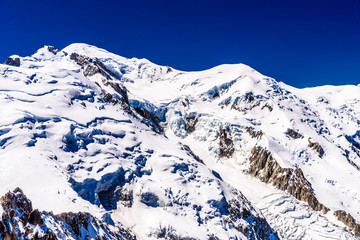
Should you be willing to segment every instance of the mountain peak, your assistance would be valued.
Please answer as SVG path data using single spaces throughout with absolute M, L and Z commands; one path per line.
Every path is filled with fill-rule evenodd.
M 20 187 L 30 197 L 33 207 L 47 212 L 34 211 L 31 222 L 40 226 L 27 225 L 25 218 L 9 217 L 11 209 L 2 207 L 15 230 L 20 223 L 39 234 L 48 229 L 59 229 L 69 233 L 70 239 L 82 238 L 80 229 L 87 229 L 85 233 L 94 237 L 104 231 L 104 239 L 112 239 L 111 228 L 129 229 L 129 235 L 115 235 L 122 239 L 157 239 L 162 238 L 185 239 L 357 239 L 360 217 L 358 206 L 360 202 L 358 184 L 360 177 L 359 88 L 355 86 L 326 86 L 314 88 L 298 89 L 272 79 L 243 64 L 225 64 L 203 71 L 188 72 L 154 64 L 145 59 L 128 59 L 90 45 L 78 43 L 59 50 L 51 46 L 44 46 L 31 56 L 11 58 L 19 67 L 0 66 L 0 99 L 2 116 L 0 120 L 0 194 L 5 195 L 11 188 Z M 1 238 L 7 235 L 0 221 Z M 11 194 L 19 195 L 24 193 L 18 189 Z

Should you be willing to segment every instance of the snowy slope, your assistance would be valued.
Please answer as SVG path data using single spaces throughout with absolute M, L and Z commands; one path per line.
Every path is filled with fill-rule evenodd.
M 317 199 L 329 209 L 328 218 L 333 221 L 333 210 L 343 210 L 351 215 L 360 223 L 360 188 L 358 184 L 360 179 L 359 131 L 360 121 L 359 109 L 360 105 L 360 88 L 356 86 L 327 86 L 310 89 L 296 89 L 267 77 L 244 65 L 223 65 L 203 72 L 185 73 L 174 71 L 169 75 L 159 75 L 160 80 L 154 83 L 150 81 L 148 85 L 134 83 L 126 85 L 129 90 L 141 96 L 145 96 L 144 91 L 152 95 L 145 99 L 157 107 L 167 109 L 167 135 L 189 144 L 196 153 L 200 152 L 206 149 L 204 158 L 210 158 L 214 169 L 219 170 L 224 164 L 240 170 L 237 174 L 247 173 L 249 166 L 249 152 L 255 145 L 259 145 L 269 150 L 282 168 L 301 168 L 314 191 Z M 235 152 L 230 158 L 219 158 L 219 130 L 224 126 L 228 126 L 233 136 Z M 314 140 L 319 143 L 326 153 L 321 158 L 318 153 L 309 147 L 309 142 Z M 248 135 L 246 130 L 249 126 L 263 133 L 262 138 L 255 140 Z M 187 118 L 196 118 L 196 130 L 190 134 L 186 132 Z M 304 136 L 299 139 L 293 139 L 286 134 L 287 129 L 294 129 Z M 326 230 L 322 236 L 327 238 L 333 235 L 332 230 Z M 231 179 L 227 181 L 234 186 L 238 186 L 239 179 Z M 248 191 L 247 196 L 254 202 L 260 199 L 252 199 L 255 191 Z M 303 228 L 307 228 L 308 221 L 305 216 L 304 224 Z M 162 85 L 167 87 L 166 93 L 162 94 Z M 312 230 L 302 229 L 305 235 Z M 262 200 L 268 196 L 263 192 L 264 196 L 259 196 Z M 245 193 L 246 188 L 237 187 Z M 222 173 L 228 176 L 228 169 Z M 168 101 L 169 96 L 173 96 L 172 100 Z M 315 226 L 316 231 L 322 228 Z
M 346 221 L 339 221 L 333 212 L 342 210 L 351 215 L 356 224 L 360 223 L 360 90 L 358 86 L 327 86 L 305 89 L 297 89 L 262 75 L 244 64 L 222 65 L 202 72 L 185 72 L 154 64 L 145 59 L 127 59 L 87 44 L 73 44 L 60 51 L 46 45 L 30 57 L 19 57 L 19 66 L 0 65 L 0 97 L 2 117 L 0 121 L 0 194 L 21 186 L 37 208 L 58 213 L 68 211 L 87 211 L 98 217 L 111 215 L 111 221 L 120 222 L 131 229 L 141 239 L 181 236 L 199 239 L 244 239 L 257 237 L 267 239 L 277 237 L 266 220 L 282 239 L 355 239 L 356 229 Z M 259 158 L 261 152 L 266 159 Z
M 221 180 L 217 174 L 208 168 L 183 145 L 153 131 L 148 122 L 132 108 L 128 106 L 126 96 L 123 92 L 123 83 L 113 84 L 118 78 L 112 75 L 95 59 L 86 58 L 84 54 L 88 54 L 93 47 L 88 50 L 76 51 L 79 55 L 69 54 L 71 46 L 63 51 L 52 52 L 47 45 L 30 57 L 20 58 L 20 66 L 1 65 L 0 93 L 2 118 L 0 122 L 1 141 L 0 148 L 0 192 L 4 194 L 16 187 L 20 187 L 32 201 L 35 208 L 58 213 L 71 211 L 75 212 L 80 211 L 88 212 L 110 224 L 122 224 L 129 228 L 139 239 L 176 238 L 205 239 L 277 239 L 277 235 L 268 224 L 260 212 L 244 197 L 242 193 Z

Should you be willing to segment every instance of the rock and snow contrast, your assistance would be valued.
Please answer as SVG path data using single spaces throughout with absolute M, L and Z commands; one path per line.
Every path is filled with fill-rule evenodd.
M 154 64 L 144 59 L 128 59 L 87 44 L 73 44 L 62 50 L 46 45 L 29 57 L 11 56 L 0 68 L 0 189 L 1 203 L 0 239 L 219 239 L 359 239 L 360 232 L 360 88 L 356 86 L 326 86 L 303 89 L 294 88 L 264 75 L 243 64 L 223 65 L 201 72 L 185 72 Z

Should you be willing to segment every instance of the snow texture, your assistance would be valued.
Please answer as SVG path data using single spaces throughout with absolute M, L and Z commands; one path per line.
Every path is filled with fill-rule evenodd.
M 175 238 L 210 239 L 257 239 L 277 239 L 276 231 L 280 239 L 357 239 L 343 223 L 335 219 L 332 212 L 344 209 L 360 224 L 360 110 L 360 88 L 356 86 L 326 86 L 303 89 L 297 89 L 266 76 L 243 64 L 223 65 L 201 72 L 185 72 L 154 64 L 145 59 L 128 59 L 87 44 L 72 44 L 61 51 L 46 45 L 30 57 L 20 57 L 20 66 L 0 65 L 0 113 L 0 194 L 19 186 L 33 202 L 34 207 L 55 213 L 85 211 L 112 224 L 122 223 L 131 229 L 139 239 Z M 248 172 L 250 151 L 255 146 L 260 146 L 270 151 L 282 168 L 301 168 L 317 199 L 331 210 L 326 214 L 315 211 L 289 194 L 250 176 Z M 91 59 L 90 65 L 81 66 L 70 57 L 73 52 Z M 224 133 L 229 144 L 226 155 L 222 154 L 221 137 Z M 249 127 L 262 133 L 260 137 L 254 137 L 246 131 Z M 288 128 L 303 136 L 292 138 Z M 230 214 L 232 209 L 237 209 L 237 214 Z M 100 65 L 101 71 L 93 70 Z

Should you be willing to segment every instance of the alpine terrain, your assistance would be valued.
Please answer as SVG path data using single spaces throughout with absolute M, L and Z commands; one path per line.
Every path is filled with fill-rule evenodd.
M 0 197 L 0 239 L 255 239 L 360 239 L 360 86 L 326 86 L 298 89 L 268 77 L 243 64 L 221 65 L 205 71 L 186 72 L 154 64 L 145 59 L 128 59 L 87 44 L 73 44 L 61 50 L 51 46 L 44 46 L 31 56 L 23 57 L 12 55 L 0 68 Z

